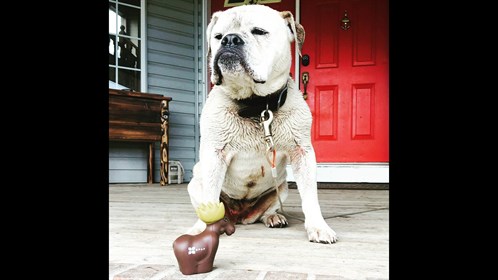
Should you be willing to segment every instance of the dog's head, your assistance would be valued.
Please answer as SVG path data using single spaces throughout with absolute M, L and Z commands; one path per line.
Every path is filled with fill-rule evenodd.
M 280 12 L 263 5 L 243 5 L 220 12 L 214 12 L 207 28 L 208 52 L 208 60 L 211 73 L 211 82 L 216 85 L 222 85 L 230 88 L 229 92 L 234 94 L 233 98 L 238 99 L 246 98 L 253 94 L 264 96 L 280 89 L 287 80 L 290 72 L 292 57 L 290 43 L 297 40 L 299 52 L 304 41 L 304 29 L 300 24 L 296 24 L 292 14 L 287 11 Z

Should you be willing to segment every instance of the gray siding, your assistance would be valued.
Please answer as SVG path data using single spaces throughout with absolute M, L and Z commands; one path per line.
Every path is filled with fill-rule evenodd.
M 198 155 L 199 135 L 198 118 L 202 102 L 203 83 L 202 78 L 202 35 L 202 1 L 194 0 L 150 0 L 146 2 L 147 50 L 147 81 L 148 87 L 146 92 L 165 95 L 172 98 L 170 105 L 169 150 L 170 160 L 179 160 L 185 168 L 184 182 L 190 181 L 192 174 L 192 169 Z M 109 154 L 109 182 L 146 182 L 147 156 L 147 146 L 134 143 L 115 144 L 111 142 Z M 159 143 L 156 144 L 154 182 L 160 182 L 160 176 Z
M 120 142 L 110 142 L 109 147 L 109 183 L 142 183 L 147 181 L 147 158 L 148 148 L 146 143 Z

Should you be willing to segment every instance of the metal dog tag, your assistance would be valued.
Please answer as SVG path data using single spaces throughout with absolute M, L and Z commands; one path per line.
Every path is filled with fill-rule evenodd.
M 264 132 L 264 139 L 266 143 L 267 149 L 269 151 L 273 151 L 274 146 L 273 137 L 271 131 L 271 124 L 273 120 L 273 114 L 271 110 L 265 109 L 267 110 L 262 111 L 260 121 L 263 126 Z M 269 114 L 267 119 L 264 118 L 266 118 L 265 114 Z

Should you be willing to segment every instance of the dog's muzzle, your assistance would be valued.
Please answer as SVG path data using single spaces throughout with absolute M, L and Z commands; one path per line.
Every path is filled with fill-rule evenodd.
M 247 65 L 245 54 L 243 50 L 245 43 L 243 39 L 236 34 L 231 33 L 224 36 L 221 41 L 221 46 L 214 58 L 214 73 L 217 78 L 216 85 L 222 84 L 223 75 L 220 66 L 224 68 L 223 70 L 227 73 L 231 72 L 235 72 L 243 70 L 252 77 L 254 72 L 248 64 Z M 256 81 L 254 82 L 260 83 L 264 83 L 264 81 Z

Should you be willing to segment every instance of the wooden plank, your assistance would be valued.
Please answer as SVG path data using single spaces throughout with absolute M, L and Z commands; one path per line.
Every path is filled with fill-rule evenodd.
M 160 101 L 166 99 L 170 101 L 171 99 L 172 98 L 156 94 L 140 92 L 136 92 L 124 90 L 109 89 L 109 96 L 118 96 L 137 97 L 143 99 L 148 99 Z
M 114 120 L 147 123 L 155 123 L 160 122 L 160 101 L 155 100 L 135 99 L 115 97 L 116 98 L 109 98 L 109 120 L 114 121 Z
M 135 141 L 139 142 L 152 141 L 161 141 L 161 136 L 156 133 L 156 128 L 151 129 L 146 127 L 137 128 L 136 130 L 130 129 L 131 126 L 127 127 L 109 127 L 109 141 L 116 141 L 118 140 L 123 141 Z M 160 126 L 159 129 L 160 131 Z

